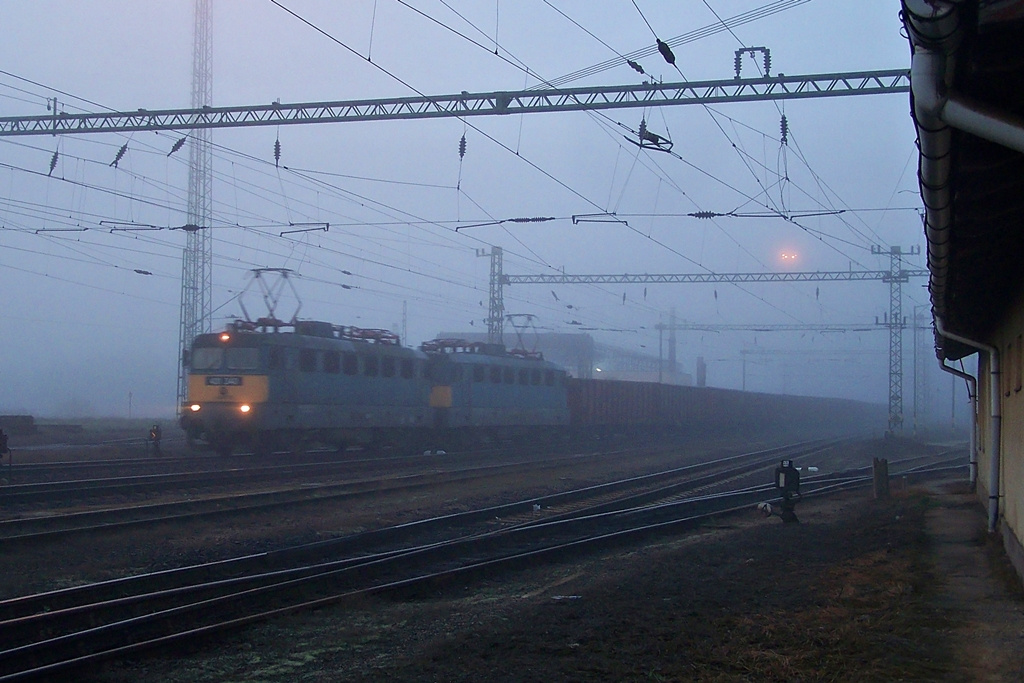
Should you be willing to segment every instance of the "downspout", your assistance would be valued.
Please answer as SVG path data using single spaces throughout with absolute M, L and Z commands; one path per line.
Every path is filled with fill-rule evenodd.
M 914 97 L 915 112 L 976 136 L 1020 152 L 1024 152 L 1024 120 L 1007 112 L 1001 112 L 974 101 L 949 89 L 946 59 L 950 58 L 958 46 L 960 29 L 958 11 L 951 3 L 935 2 L 931 0 L 905 0 L 907 22 L 912 36 L 914 49 L 911 70 L 911 87 Z
M 987 353 L 989 357 L 991 460 L 989 483 L 989 531 L 994 532 L 998 524 L 1001 432 L 999 358 L 995 347 L 969 339 L 945 330 L 949 250 L 949 233 L 953 226 L 952 193 L 950 186 L 952 136 L 950 126 L 1024 153 L 1024 122 L 1016 117 L 984 108 L 951 90 L 954 59 L 964 33 L 958 2 L 947 0 L 903 0 L 903 16 L 913 49 L 911 72 L 912 112 L 918 131 L 920 150 L 919 179 L 922 198 L 926 208 L 925 230 L 930 278 L 929 285 L 936 331 L 941 336 Z
M 988 530 L 991 534 L 997 530 L 999 514 L 999 499 L 1001 435 L 1001 414 L 1000 405 L 1001 401 L 999 359 L 998 350 L 993 346 L 969 339 L 945 330 L 940 318 L 935 316 L 935 328 L 939 335 L 987 353 L 989 358 L 990 418 L 990 462 L 988 520 Z
M 949 232 L 953 225 L 951 177 L 952 127 L 1020 152 L 1024 153 L 1024 119 L 986 107 L 951 90 L 955 57 L 964 31 L 958 2 L 946 0 L 903 0 L 903 16 L 912 46 L 911 81 L 913 117 L 917 126 L 920 150 L 919 181 L 922 199 L 925 206 L 925 230 L 928 264 L 930 272 L 929 288 L 936 318 L 946 318 L 947 285 L 949 260 Z
M 922 200 L 925 207 L 925 231 L 928 267 L 930 271 L 929 288 L 936 317 L 945 315 L 946 287 L 949 253 L 949 231 L 953 223 L 951 181 L 952 129 L 939 117 L 944 100 L 939 93 L 947 91 L 953 68 L 953 57 L 959 46 L 962 34 L 959 13 L 954 5 L 947 3 L 938 4 L 927 0 L 903 0 L 903 18 L 910 38 L 912 51 L 911 86 L 912 115 L 917 128 L 920 153 L 918 177 Z
M 971 421 L 969 461 L 969 480 L 972 492 L 976 489 L 977 481 L 977 433 L 978 429 L 977 400 L 977 381 L 975 377 L 967 373 L 945 364 L 944 359 L 938 359 L 939 368 L 952 375 L 963 378 L 968 383 L 968 390 L 971 407 Z

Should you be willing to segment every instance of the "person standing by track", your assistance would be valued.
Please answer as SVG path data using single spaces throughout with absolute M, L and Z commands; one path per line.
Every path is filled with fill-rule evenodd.
M 0 466 L 2 466 L 4 457 L 7 456 L 8 460 L 8 465 L 12 467 L 13 461 L 8 442 L 8 435 L 0 428 Z
M 160 426 L 157 422 L 151 428 L 149 432 L 149 445 L 153 455 L 159 456 L 162 455 L 160 444 L 162 436 L 162 431 Z

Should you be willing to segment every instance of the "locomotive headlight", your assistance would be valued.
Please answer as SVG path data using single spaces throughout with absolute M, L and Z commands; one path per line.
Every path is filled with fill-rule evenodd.
M 251 406 L 247 404 L 244 404 L 239 407 L 239 409 L 242 413 L 246 413 L 250 412 L 251 408 Z
M 226 342 L 230 340 L 231 336 L 226 332 L 220 334 L 220 339 L 222 342 Z
M 198 412 L 201 408 L 202 407 L 198 404 L 193 404 L 188 408 L 193 412 Z

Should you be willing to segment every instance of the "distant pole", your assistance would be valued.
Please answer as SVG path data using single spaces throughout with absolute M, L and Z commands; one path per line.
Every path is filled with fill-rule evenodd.
M 128 418 L 131 419 L 132 417 L 132 404 L 133 394 L 130 390 L 128 393 Z
M 918 310 L 919 306 L 915 306 L 913 312 L 913 330 L 912 334 L 913 342 L 913 384 L 914 388 L 913 399 L 913 416 L 912 435 L 917 437 L 918 419 L 918 403 L 919 397 L 918 393 L 919 379 L 918 356 L 918 329 L 919 325 Z
M 659 335 L 659 363 L 658 368 L 659 372 L 658 379 L 659 384 L 663 383 L 663 371 L 664 361 L 663 344 L 664 326 L 659 323 L 658 327 Z
M 956 377 L 951 375 L 951 434 L 955 436 L 956 432 L 955 419 L 956 421 L 955 408 L 956 401 L 955 399 Z
M 674 383 L 678 371 L 676 350 L 677 352 L 676 323 L 676 310 L 673 306 L 670 312 L 669 344 L 668 353 L 668 369 Z

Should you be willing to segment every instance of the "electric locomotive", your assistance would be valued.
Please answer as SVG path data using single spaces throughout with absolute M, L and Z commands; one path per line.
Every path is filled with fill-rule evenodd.
M 468 438 L 475 442 L 498 441 L 526 438 L 543 438 L 544 428 L 566 427 L 569 423 L 566 371 L 542 358 L 541 354 L 519 350 L 507 351 L 503 345 L 450 339 L 438 339 L 423 344 L 420 348 L 428 357 L 429 376 L 432 382 L 430 402 L 433 412 L 433 426 L 436 432 L 443 432 L 450 442 Z
M 402 346 L 392 332 L 334 325 L 318 321 L 281 321 L 264 317 L 255 322 L 235 321 L 222 333 L 198 335 L 185 359 L 188 371 L 188 396 L 180 421 L 190 445 L 204 443 L 225 454 L 240 446 L 262 452 L 326 443 L 342 451 L 349 445 L 441 448 L 538 434 L 536 429 L 568 425 L 565 371 L 536 354 L 506 351 L 503 345 L 436 340 L 414 349 Z

